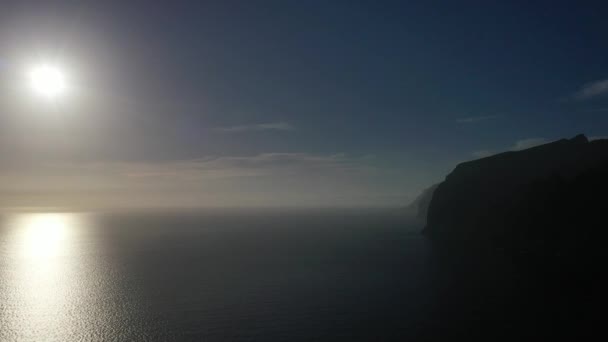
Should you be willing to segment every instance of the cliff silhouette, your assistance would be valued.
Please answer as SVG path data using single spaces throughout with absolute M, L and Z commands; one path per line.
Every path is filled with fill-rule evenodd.
M 420 195 L 415 198 L 405 209 L 407 212 L 411 213 L 418 219 L 422 220 L 426 220 L 428 211 L 428 208 L 432 198 L 435 190 L 439 184 L 435 184 L 423 190 Z
M 427 319 L 435 324 L 429 331 L 430 340 L 509 340 L 586 339 L 603 332 L 601 320 L 603 309 L 598 299 L 606 292 L 603 274 L 606 246 L 606 214 L 608 210 L 608 140 L 589 141 L 583 134 L 570 139 L 566 139 L 520 151 L 504 153 L 458 165 L 436 189 L 429 206 L 425 233 L 436 246 L 436 262 L 447 272 L 435 282 L 441 294 L 440 304 Z
M 525 150 L 503 153 L 458 165 L 437 188 L 429 205 L 425 234 L 437 241 L 462 243 L 467 242 L 472 243 L 481 242 L 499 247 L 534 248 L 546 247 L 555 248 L 589 243 L 598 237 L 604 213 L 608 210 L 608 203 L 605 199 L 608 188 L 608 140 L 589 141 L 583 134 L 570 139 L 564 139 Z

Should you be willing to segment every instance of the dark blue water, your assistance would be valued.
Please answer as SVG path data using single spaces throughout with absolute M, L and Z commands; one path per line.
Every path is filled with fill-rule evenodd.
M 512 257 L 493 252 L 486 257 L 477 251 L 472 258 L 459 258 L 455 253 L 437 248 L 419 234 L 420 224 L 394 210 L 209 210 L 197 212 L 161 213 L 21 213 L 0 215 L 0 341 L 403 341 L 448 340 L 458 338 L 491 340 L 536 338 L 554 327 L 546 312 L 561 313 L 559 309 L 546 310 L 543 284 L 529 276 L 543 270 L 543 265 L 513 268 Z M 550 322 L 541 328 L 539 320 Z
M 92 214 L 76 213 L 26 214 L 3 214 L 0 232 L 0 341 L 194 340 L 221 341 L 328 341 L 340 339 L 365 340 L 404 336 L 419 328 L 436 294 L 432 290 L 432 260 L 428 243 L 418 233 L 419 225 L 396 211 L 384 210 L 218 210 L 201 212 Z

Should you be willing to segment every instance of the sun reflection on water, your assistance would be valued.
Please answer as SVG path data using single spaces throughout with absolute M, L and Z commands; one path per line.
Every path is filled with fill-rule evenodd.
M 11 217 L 5 226 L 8 230 L 7 242 L 9 262 L 5 267 L 5 289 L 7 293 L 4 313 L 9 315 L 3 319 L 7 325 L 2 329 L 9 332 L 18 340 L 67 340 L 76 327 L 77 321 L 69 312 L 82 289 L 78 283 L 79 273 L 78 244 L 73 241 L 79 227 L 78 215 L 51 213 L 42 214 L 22 214 Z M 0 333 L 0 338 L 8 337 Z
M 112 233 L 107 233 L 110 229 L 94 214 L 52 213 L 26 214 L 0 214 L 0 341 L 124 341 L 144 340 L 149 328 L 156 332 L 157 326 L 148 326 L 144 314 L 145 308 L 136 279 L 128 278 L 130 274 L 111 243 Z
M 56 257 L 69 252 L 66 248 L 70 247 L 66 241 L 70 239 L 70 235 L 73 231 L 75 224 L 73 217 L 65 214 L 33 214 L 21 218 L 17 224 L 20 227 L 19 232 L 20 236 L 19 239 L 22 249 L 20 255 L 26 258 L 43 259 Z

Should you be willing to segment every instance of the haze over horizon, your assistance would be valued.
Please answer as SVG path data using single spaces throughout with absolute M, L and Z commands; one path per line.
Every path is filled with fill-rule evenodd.
M 467 1 L 431 4 L 422 1 L 390 2 L 267 1 L 264 6 L 248 1 L 182 1 L 167 3 L 109 1 L 99 2 L 59 1 L 30 2 L 6 1 L 0 7 L 0 208 L 31 207 L 125 207 L 404 206 L 425 188 L 441 180 L 457 163 L 509 150 L 517 150 L 583 133 L 592 139 L 608 136 L 608 86 L 606 2 L 596 1 L 567 2 L 543 1 L 528 3 Z M 38 98 L 25 90 L 25 74 L 30 64 L 49 61 L 62 67 L 69 86 L 64 96 L 54 101 Z

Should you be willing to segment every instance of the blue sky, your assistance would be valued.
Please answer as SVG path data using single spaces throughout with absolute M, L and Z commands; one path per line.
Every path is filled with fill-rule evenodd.
M 403 205 L 424 188 L 440 180 L 459 162 L 583 133 L 589 136 L 608 136 L 607 4 L 601 1 L 187 1 L 155 3 L 148 1 L 61 2 L 3 2 L 0 12 L 0 71 L 3 93 L 0 104 L 0 194 L 4 191 L 4 205 L 74 205 L 86 193 L 96 194 L 92 205 L 138 201 L 160 206 L 303 205 L 310 206 Z M 73 80 L 73 97 L 49 108 L 17 90 L 23 65 L 37 58 L 59 61 Z

